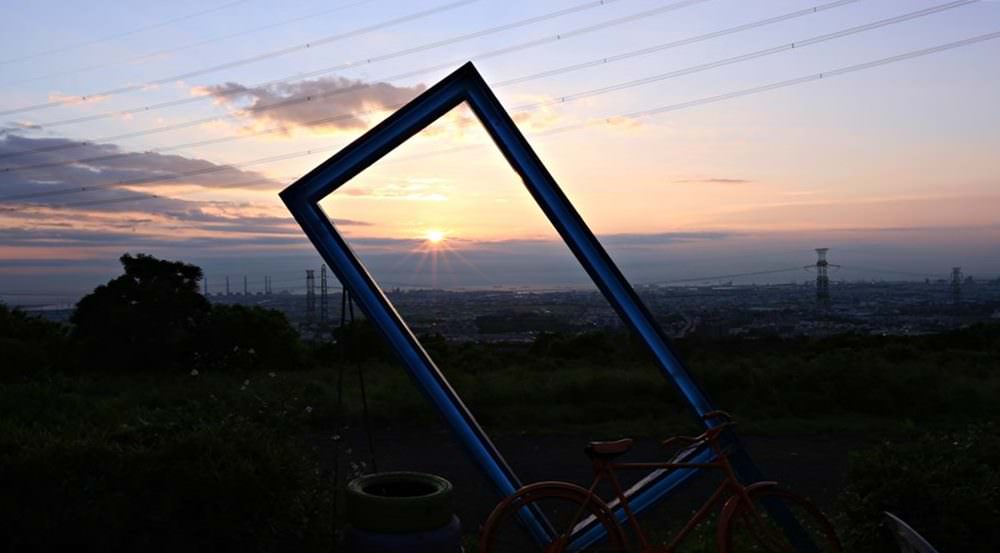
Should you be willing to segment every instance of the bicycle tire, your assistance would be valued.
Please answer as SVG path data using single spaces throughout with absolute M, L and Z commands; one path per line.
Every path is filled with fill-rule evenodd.
M 606 504 L 599 498 L 590 494 L 587 490 L 577 485 L 563 482 L 541 482 L 523 487 L 499 504 L 487 519 L 480 534 L 480 553 L 525 553 L 534 551 L 548 553 L 561 553 L 569 550 L 569 537 L 574 527 L 593 516 L 592 524 L 603 526 L 606 533 L 605 539 L 589 547 L 571 550 L 590 553 L 623 553 L 627 550 L 624 533 Z M 555 539 L 542 545 L 534 541 L 518 515 L 519 511 L 525 507 L 542 512 L 551 523 L 556 532 Z
M 759 484 L 749 488 L 748 493 L 752 506 L 742 497 L 734 496 L 727 504 L 719 521 L 719 552 L 724 553 L 740 553 L 744 551 L 752 551 L 772 553 L 798 553 L 793 541 L 797 541 L 772 517 L 771 512 L 776 508 L 792 515 L 802 533 L 798 537 L 806 536 L 819 553 L 842 553 L 842 547 L 830 520 L 808 499 L 770 484 Z

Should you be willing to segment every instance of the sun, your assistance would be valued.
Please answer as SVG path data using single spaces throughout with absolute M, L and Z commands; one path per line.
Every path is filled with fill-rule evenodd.
M 439 244 L 443 242 L 446 238 L 445 232 L 438 230 L 428 230 L 425 234 L 425 239 L 429 242 L 433 244 Z

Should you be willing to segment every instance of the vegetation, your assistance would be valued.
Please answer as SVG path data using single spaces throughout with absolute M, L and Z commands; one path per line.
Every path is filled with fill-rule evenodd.
M 83 371 L 98 370 L 158 371 L 183 369 L 258 370 L 270 367 L 297 368 L 301 365 L 301 345 L 296 332 L 281 311 L 235 305 L 211 305 L 198 289 L 202 274 L 201 268 L 181 262 L 160 260 L 145 254 L 125 255 L 120 258 L 125 273 L 80 300 L 71 318 L 72 346 L 78 350 L 73 357 L 73 368 Z
M 336 330 L 337 345 L 303 343 L 282 313 L 258 308 L 210 305 L 197 293 L 198 267 L 143 256 L 123 256 L 124 273 L 82 300 L 68 328 L 0 306 L 0 490 L 0 517 L 11 530 L 0 535 L 0 549 L 24 551 L 78 548 L 106 551 L 156 550 L 328 550 L 331 542 L 329 473 L 317 461 L 314 436 L 359 417 L 357 379 L 348 377 L 344 396 L 347 421 L 337 418 L 336 370 L 363 368 L 375 424 L 420 425 L 437 417 L 370 325 L 361 320 Z M 817 340 L 682 340 L 675 344 L 710 397 L 739 416 L 745 432 L 880 432 L 899 441 L 853 455 L 846 489 L 836 509 L 851 551 L 888 551 L 878 513 L 887 509 L 909 521 L 942 549 L 977 551 L 1000 540 L 991 526 L 1000 516 L 1000 443 L 994 426 L 973 424 L 1000 416 L 1000 326 L 980 326 L 939 335 L 916 337 L 842 336 Z M 421 341 L 481 422 L 492 432 L 562 432 L 664 434 L 685 431 L 691 417 L 671 386 L 659 375 L 641 345 L 627 335 L 604 331 L 585 334 L 542 333 L 532 344 L 459 344 L 431 335 Z
M 56 437 L 13 445 L 4 439 L 0 477 L 0 508 L 7 530 L 0 537 L 0 548 L 7 551 L 35 551 L 82 550 L 118 552 L 147 551 L 266 551 L 330 549 L 330 512 L 329 487 L 316 470 L 313 462 L 272 433 L 237 421 L 226 421 L 185 430 L 144 427 L 122 429 L 110 435 L 81 440 Z
M 83 353 L 77 359 L 85 369 L 160 369 L 172 367 L 191 359 L 198 330 L 210 311 L 210 304 L 199 292 L 199 282 L 203 275 L 200 268 L 180 262 L 163 261 L 144 254 L 133 256 L 126 254 L 120 258 L 125 274 L 99 287 L 80 300 L 71 318 L 73 336 Z
M 23 377 L 51 370 L 62 364 L 65 340 L 65 329 L 60 326 L 26 314 L 18 310 L 12 310 L 0 302 L 0 351 L 4 360 L 0 367 L 0 381 L 17 377 Z
M 282 312 L 255 306 L 250 307 L 239 305 L 213 305 L 204 323 L 199 330 L 194 365 L 208 369 L 245 371 L 271 368 L 294 369 L 301 368 L 303 349 L 297 333 Z
M 913 442 L 886 442 L 870 450 L 853 453 L 846 486 L 838 505 L 841 515 L 840 527 L 848 550 L 860 552 L 889 552 L 898 550 L 882 524 L 881 512 L 889 511 L 901 518 L 943 551 L 994 552 L 1000 540 L 1000 455 L 1000 436 L 996 424 L 979 424 L 958 432 L 928 434 Z

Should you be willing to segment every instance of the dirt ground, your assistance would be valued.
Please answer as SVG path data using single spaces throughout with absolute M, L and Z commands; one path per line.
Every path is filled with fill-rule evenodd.
M 466 532 L 475 532 L 499 500 L 491 487 L 449 432 L 442 430 L 381 428 L 374 431 L 377 467 L 381 471 L 408 470 L 435 473 L 448 479 L 455 485 L 456 509 Z M 841 436 L 741 436 L 746 448 L 767 479 L 780 481 L 782 486 L 808 496 L 824 510 L 830 509 L 844 481 L 849 452 L 871 444 L 865 439 Z M 593 475 L 582 448 L 595 436 L 573 435 L 520 435 L 502 434 L 493 436 L 496 445 L 524 484 L 544 480 L 565 480 L 587 486 Z M 702 476 L 667 500 L 667 504 L 650 516 L 655 519 L 662 516 L 675 517 L 696 508 L 708 495 L 717 479 Z M 666 459 L 658 440 L 639 438 L 631 452 L 620 459 L 635 461 L 656 461 Z M 357 430 L 348 433 L 343 441 L 342 458 L 354 462 L 369 461 L 367 441 Z M 324 465 L 331 466 L 334 452 L 333 443 L 329 436 L 314 435 L 308 440 L 316 446 Z

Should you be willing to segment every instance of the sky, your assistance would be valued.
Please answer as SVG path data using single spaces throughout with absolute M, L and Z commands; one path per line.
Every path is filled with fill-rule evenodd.
M 1000 3 L 909 0 L 604 0 L 403 0 L 94 2 L 41 1 L 8 5 L 0 44 L 0 301 L 21 305 L 71 300 L 119 273 L 118 256 L 138 252 L 198 263 L 216 293 L 227 275 L 258 290 L 268 274 L 276 290 L 303 291 L 305 270 L 322 263 L 276 194 L 466 61 L 472 61 L 606 249 L 634 284 L 686 281 L 802 282 L 818 247 L 830 247 L 830 261 L 842 265 L 834 280 L 947 278 L 953 265 L 982 278 L 1000 275 L 1000 36 Z M 470 111 L 460 106 L 324 200 L 321 205 L 378 281 L 388 286 L 431 286 L 447 288 L 584 286 L 588 280 Z

